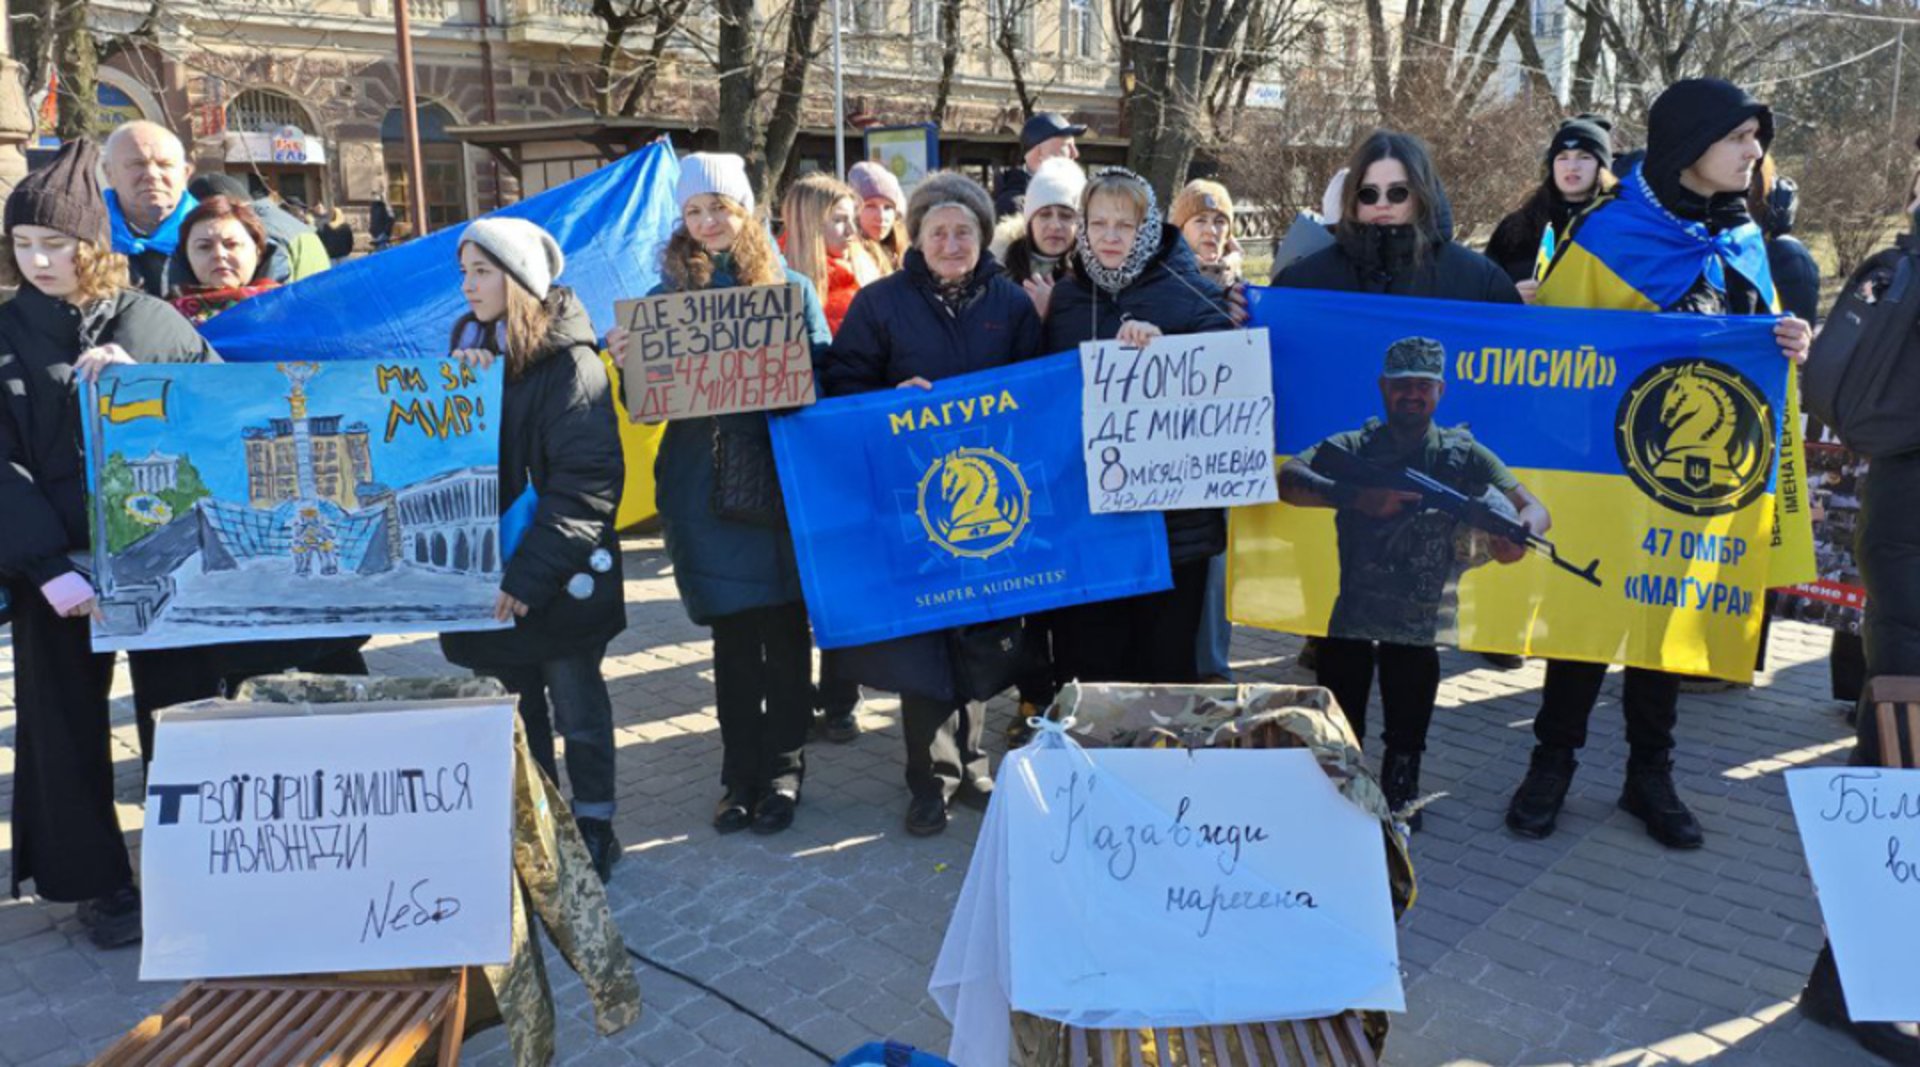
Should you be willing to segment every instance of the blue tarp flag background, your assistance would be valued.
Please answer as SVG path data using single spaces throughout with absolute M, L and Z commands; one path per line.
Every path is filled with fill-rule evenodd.
M 466 310 L 456 252 L 464 223 L 341 265 L 237 305 L 203 324 L 201 331 L 226 360 L 240 362 L 305 359 L 435 358 L 447 354 L 451 326 Z M 677 219 L 673 190 L 679 168 L 671 147 L 662 142 L 632 153 L 609 166 L 492 214 L 531 220 L 554 235 L 567 260 L 560 282 L 576 291 L 601 336 L 613 326 L 614 301 L 644 295 L 658 282 L 658 253 Z
M 829 400 L 771 421 L 778 465 L 814 635 L 820 648 L 835 648 L 1171 588 L 1165 525 L 1159 513 L 1090 514 L 1081 438 L 1081 379 L 1078 353 L 1065 353 L 937 382 L 931 391 L 900 389 Z

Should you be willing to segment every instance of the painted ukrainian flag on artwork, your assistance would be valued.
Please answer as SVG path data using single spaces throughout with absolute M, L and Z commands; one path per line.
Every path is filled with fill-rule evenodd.
M 122 424 L 141 419 L 151 418 L 164 420 L 167 416 L 167 397 L 170 381 L 163 379 L 131 379 L 117 378 L 109 381 L 100 394 L 100 413 L 109 423 Z

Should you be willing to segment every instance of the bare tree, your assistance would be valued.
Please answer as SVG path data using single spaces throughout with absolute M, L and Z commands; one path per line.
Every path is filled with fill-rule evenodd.
M 714 0 L 719 18 L 714 64 L 720 83 L 718 129 L 720 148 L 744 156 L 756 187 L 770 191 L 784 175 L 799 128 L 808 70 L 819 54 L 815 41 L 824 0 L 791 0 L 762 26 L 755 19 L 755 0 Z M 763 108 L 769 77 L 777 63 L 771 106 Z
M 961 49 L 961 0 L 940 0 L 938 15 L 940 38 L 942 46 L 941 73 L 929 114 L 929 122 L 944 123 Z
M 666 50 L 676 31 L 681 27 L 693 0 L 593 0 L 591 11 L 603 26 L 598 62 L 593 77 L 597 111 L 604 115 L 636 116 L 641 105 L 656 84 Z M 629 38 L 642 37 L 646 43 L 636 51 L 628 46 Z M 624 94 L 619 89 L 624 81 L 627 85 Z
M 64 141 L 92 135 L 98 122 L 96 73 L 99 57 L 97 45 L 88 27 L 91 10 L 90 0 L 28 0 L 15 6 L 16 55 L 24 61 L 31 84 L 37 89 L 47 86 L 50 73 L 55 81 L 57 114 L 54 133 Z
M 1776 60 L 1781 59 L 1797 33 L 1809 28 L 1807 23 L 1782 6 L 1736 0 L 1569 0 L 1569 9 L 1581 16 L 1588 35 L 1598 28 L 1608 52 L 1617 63 L 1624 110 L 1639 116 L 1665 85 L 1693 76 L 1716 76 L 1739 82 L 1756 79 Z
M 1470 18 L 1466 0 L 1405 0 L 1398 22 L 1389 23 L 1386 0 L 1364 0 L 1375 102 L 1384 123 L 1411 127 L 1410 115 L 1429 120 L 1439 108 L 1464 117 L 1479 103 L 1510 41 L 1520 53 L 1523 72 L 1538 95 L 1553 96 L 1532 30 L 1530 0 L 1490 0 L 1476 18 Z
M 1134 86 L 1124 101 L 1130 130 L 1129 165 L 1165 194 L 1183 182 L 1192 159 L 1209 130 L 1212 106 L 1234 81 L 1251 82 L 1246 60 L 1269 58 L 1269 49 L 1248 46 L 1250 26 L 1259 26 L 1259 36 L 1270 36 L 1275 23 L 1283 23 L 1280 12 L 1291 5 L 1284 0 L 1110 0 L 1111 23 L 1119 40 L 1119 57 Z
M 994 21 L 991 45 L 1006 59 L 1014 91 L 1024 118 L 1030 118 L 1037 109 L 1037 96 L 1028 83 L 1026 69 L 1027 55 L 1032 46 L 1030 27 L 1038 0 L 989 0 L 990 19 Z

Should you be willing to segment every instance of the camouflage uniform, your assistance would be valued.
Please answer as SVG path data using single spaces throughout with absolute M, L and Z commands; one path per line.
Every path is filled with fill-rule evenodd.
M 1396 918 L 1415 902 L 1416 888 L 1411 857 L 1377 780 L 1365 765 L 1358 742 L 1328 689 L 1281 685 L 1185 686 L 1082 685 L 1070 682 L 1047 713 L 1053 720 L 1074 720 L 1069 732 L 1082 747 L 1175 748 L 1308 748 L 1343 796 L 1379 820 L 1388 857 L 1388 874 Z M 1287 1063 L 1287 1043 L 1265 1025 L 1137 1032 L 1141 1057 L 1121 1049 L 1126 1031 L 1075 1030 L 1060 1023 L 1017 1012 L 1013 1016 L 1014 1062 L 1022 1067 L 1065 1067 L 1069 1064 L 1157 1066 L 1174 1063 L 1212 1067 L 1251 1067 Z M 1383 1012 L 1362 1012 L 1308 1021 L 1303 1030 L 1306 1055 L 1297 1062 L 1338 1062 L 1353 1051 L 1335 1055 L 1329 1046 L 1352 1036 L 1355 1021 L 1375 1054 L 1384 1046 L 1388 1020 Z
M 1349 506 L 1336 511 L 1340 590 L 1328 624 L 1328 635 L 1414 646 L 1433 646 L 1442 627 L 1440 611 L 1458 576 L 1455 542 L 1459 520 L 1437 510 L 1408 508 L 1389 519 L 1373 518 Z M 1300 453 L 1297 460 L 1310 466 L 1320 448 L 1331 444 L 1377 466 L 1409 469 L 1426 474 L 1472 498 L 1508 493 L 1520 484 L 1497 456 L 1476 441 L 1464 426 L 1445 428 L 1431 424 L 1419 443 L 1403 450 L 1389 428 L 1378 419 L 1369 419 L 1361 429 L 1334 435 Z M 1388 378 L 1416 377 L 1443 380 L 1444 350 L 1434 341 L 1410 338 L 1389 348 L 1383 375 Z
M 515 1067 L 545 1067 L 554 1060 L 554 1007 L 540 947 L 527 909 L 537 914 L 556 947 L 581 978 L 594 1004 L 597 1028 L 604 1035 L 621 1031 L 640 1018 L 640 991 L 626 946 L 608 908 L 606 894 L 572 818 L 555 818 L 554 813 L 569 810 L 556 786 L 542 773 L 527 749 L 523 728 L 516 715 L 514 745 L 513 863 L 520 891 L 512 895 L 512 951 L 508 964 L 482 968 L 487 983 L 475 993 L 489 992 L 508 1031 Z M 279 703 L 417 702 L 507 695 L 497 679 L 452 677 L 396 678 L 284 674 L 248 680 L 240 690 L 239 700 Z M 490 1026 L 495 1017 L 482 994 L 469 1013 L 468 1033 Z

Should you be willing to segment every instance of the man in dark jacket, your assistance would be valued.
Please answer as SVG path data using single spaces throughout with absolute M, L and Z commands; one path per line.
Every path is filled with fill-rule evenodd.
M 1761 233 L 1750 217 L 1745 196 L 1773 135 L 1772 111 L 1739 87 L 1717 79 L 1692 79 L 1669 86 L 1650 109 L 1646 160 L 1622 176 L 1620 189 L 1575 221 L 1535 298 L 1538 305 L 1717 314 L 1770 314 L 1775 298 Z M 1694 849 L 1705 843 L 1703 829 L 1675 791 L 1671 762 L 1680 678 L 1670 673 L 1630 667 L 1625 672 L 1622 701 L 1631 753 L 1619 806 L 1644 822 L 1649 834 L 1669 848 Z M 1530 769 L 1511 800 L 1506 825 L 1519 836 L 1541 838 L 1553 833 L 1608 665 L 1558 660 L 1549 662 Z M 1811 333 L 1804 320 L 1788 318 L 1774 331 L 1787 357 L 1803 361 Z M 1628 255 L 1597 240 L 1611 230 L 1634 234 Z M 1651 240 L 1632 227 L 1672 227 L 1680 239 Z
M 193 172 L 180 139 L 168 129 L 150 121 L 140 120 L 121 125 L 108 136 L 104 153 L 104 170 L 111 187 L 104 193 L 109 212 L 113 251 L 128 257 L 133 285 L 154 296 L 166 296 L 169 287 L 168 264 L 181 239 L 180 224 L 197 203 L 186 187 Z
M 1003 169 L 996 182 L 994 204 L 996 215 L 1001 218 L 1021 214 L 1024 195 L 1031 180 L 1041 163 L 1058 156 L 1077 161 L 1079 155 L 1075 139 L 1087 132 L 1087 126 L 1071 124 L 1058 113 L 1040 112 L 1027 121 L 1022 129 L 1021 142 L 1024 155 L 1023 166 Z

